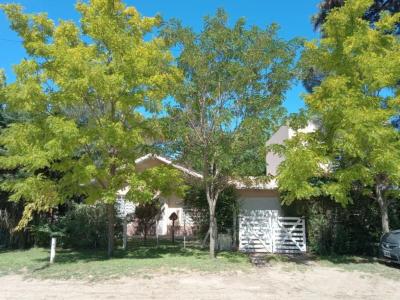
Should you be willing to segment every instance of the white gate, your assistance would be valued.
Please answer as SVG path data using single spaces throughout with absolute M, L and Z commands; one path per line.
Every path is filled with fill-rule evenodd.
M 291 217 L 279 217 L 275 219 L 273 247 L 273 253 L 291 253 L 306 252 L 306 243 L 305 222 L 305 218 Z
M 306 252 L 305 218 L 289 217 L 279 217 L 277 210 L 251 210 L 242 210 L 239 219 L 239 250 L 247 252 L 259 252 L 282 253 L 291 253 Z

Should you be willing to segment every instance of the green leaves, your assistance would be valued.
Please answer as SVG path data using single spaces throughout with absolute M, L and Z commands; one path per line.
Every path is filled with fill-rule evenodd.
M 275 25 L 263 29 L 256 27 L 248 28 L 242 18 L 229 27 L 227 14 L 221 9 L 217 11 L 215 16 L 209 16 L 204 19 L 203 30 L 199 33 L 184 27 L 177 21 L 170 22 L 163 29 L 163 35 L 171 45 L 179 46 L 182 50 L 176 62 L 185 79 L 174 90 L 175 102 L 169 108 L 169 115 L 173 121 L 168 126 L 173 135 L 171 139 L 176 140 L 175 146 L 179 149 L 179 153 L 185 153 L 182 159 L 204 171 L 206 180 L 222 181 L 229 176 L 260 175 L 265 173 L 265 141 L 284 116 L 282 101 L 293 77 L 294 59 L 298 45 L 298 40 L 284 41 L 277 36 L 277 29 Z M 220 178 L 211 178 L 212 174 L 216 169 Z
M 135 174 L 130 177 L 128 181 L 130 189 L 126 196 L 127 200 L 133 201 L 141 203 L 146 203 L 150 202 L 156 198 L 161 194 L 165 196 L 175 195 L 178 196 L 183 197 L 185 192 L 188 188 L 180 171 L 168 166 L 160 166 L 158 167 L 150 168 L 139 174 Z
M 151 113 L 157 113 L 162 107 L 162 101 L 169 93 L 180 75 L 173 63 L 173 58 L 163 38 L 145 39 L 145 34 L 155 31 L 160 24 L 160 17 L 149 18 L 141 16 L 135 8 L 126 6 L 122 1 L 91 0 L 79 2 L 76 7 L 82 16 L 79 24 L 62 20 L 56 24 L 44 14 L 25 14 L 20 6 L 11 4 L 1 6 L 10 20 L 11 27 L 21 38 L 29 57 L 14 68 L 16 77 L 15 82 L 1 88 L 0 96 L 4 96 L 8 110 L 29 115 L 29 121 L 13 123 L 1 133 L 0 143 L 4 148 L 5 155 L 0 157 L 0 168 L 23 170 L 24 176 L 18 182 L 8 179 L 2 187 L 13 193 L 13 200 L 28 199 L 29 206 L 21 226 L 25 226 L 34 211 L 52 207 L 77 194 L 86 196 L 88 202 L 102 201 L 106 203 L 114 203 L 117 190 L 124 188 L 132 178 L 140 178 L 140 184 L 136 184 L 131 190 L 137 197 L 137 201 L 155 192 L 154 184 L 160 184 L 166 180 L 164 172 L 172 179 L 177 178 L 165 170 L 143 177 L 135 173 L 134 160 L 143 155 L 143 150 L 159 138 L 158 121 L 146 119 L 139 111 L 146 109 Z
M 376 27 L 371 27 L 368 21 L 363 19 L 364 13 L 371 6 L 371 1 L 359 0 L 349 0 L 342 8 L 331 11 L 323 28 L 324 35 L 319 42 L 308 43 L 302 57 L 302 66 L 306 70 L 312 67 L 323 71 L 325 77 L 320 86 L 316 87 L 313 92 L 304 98 L 308 109 L 308 114 L 320 122 L 321 126 L 315 133 L 301 134 L 291 141 L 287 142 L 285 153 L 286 159 L 280 169 L 278 180 L 287 202 L 297 199 L 306 199 L 319 195 L 326 195 L 344 205 L 350 202 L 350 192 L 357 188 L 374 194 L 374 186 L 383 184 L 387 190 L 392 186 L 398 186 L 400 182 L 399 172 L 400 170 L 399 131 L 391 125 L 390 121 L 400 113 L 397 104 L 400 57 L 400 43 L 397 36 L 389 34 L 400 14 L 382 16 Z M 380 178 L 387 178 L 384 183 Z

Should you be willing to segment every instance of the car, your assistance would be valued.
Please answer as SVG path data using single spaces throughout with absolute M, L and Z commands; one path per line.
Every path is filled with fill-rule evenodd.
M 379 246 L 379 250 L 380 258 L 384 260 L 385 261 L 400 264 L 400 229 L 398 230 L 390 231 L 382 236 Z

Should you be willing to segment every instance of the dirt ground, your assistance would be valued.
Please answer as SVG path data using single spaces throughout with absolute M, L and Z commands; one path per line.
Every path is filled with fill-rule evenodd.
M 148 274 L 135 278 L 126 278 L 99 282 L 65 281 L 26 279 L 20 275 L 11 275 L 0 277 L 0 299 L 124 299 L 256 299 L 285 299 L 292 297 L 299 299 L 399 299 L 400 291 L 400 283 L 396 281 L 381 276 L 353 271 L 354 272 L 344 271 L 339 269 L 317 266 L 303 270 L 286 270 L 278 266 L 272 266 L 261 268 L 256 268 L 248 272 L 235 272 L 215 274 L 194 273 Z

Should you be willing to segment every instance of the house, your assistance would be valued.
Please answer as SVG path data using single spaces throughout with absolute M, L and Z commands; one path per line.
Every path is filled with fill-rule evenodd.
M 295 216 L 283 216 L 277 184 L 273 178 L 269 183 L 258 182 L 256 178 L 249 177 L 245 181 L 233 180 L 232 184 L 237 191 L 240 213 L 237 220 L 238 228 L 238 245 L 240 251 L 249 252 L 302 252 L 306 251 L 305 219 Z M 178 234 L 192 234 L 194 230 L 194 224 L 190 217 L 185 211 L 183 200 L 175 195 L 167 196 L 160 195 L 163 207 L 163 213 L 155 229 L 157 235 L 168 235 L 171 224 L 169 217 L 176 212 L 179 229 Z M 185 175 L 197 180 L 202 180 L 202 174 L 178 164 L 164 157 L 152 154 L 148 154 L 136 160 L 136 167 L 139 172 L 160 165 L 168 165 L 181 171 Z M 267 146 L 273 144 L 281 144 L 296 134 L 294 130 L 287 126 L 283 126 L 266 142 Z M 266 166 L 267 174 L 276 175 L 277 169 L 283 158 L 269 151 L 266 155 Z M 135 206 L 124 201 L 124 195 L 129 190 L 125 189 L 118 192 L 118 205 L 120 213 L 124 215 L 134 212 Z M 310 122 L 310 124 L 300 132 L 311 132 L 315 130 L 317 124 Z M 128 228 L 128 234 L 134 230 Z

